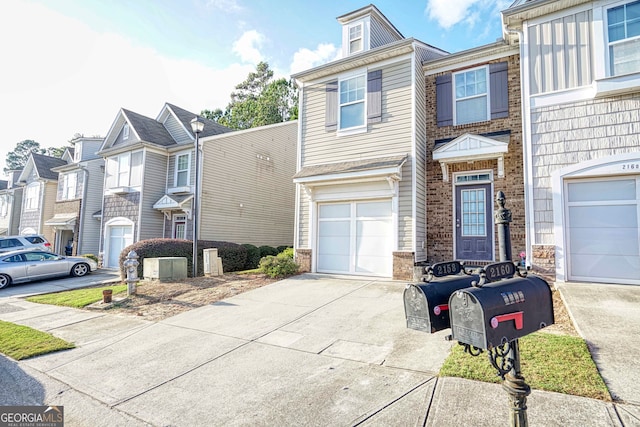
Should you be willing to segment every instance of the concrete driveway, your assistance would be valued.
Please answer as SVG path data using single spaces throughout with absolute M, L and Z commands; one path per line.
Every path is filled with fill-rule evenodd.
M 506 425 L 508 418 L 507 400 L 501 386 L 453 378 L 437 378 L 436 374 L 453 344 L 444 340 L 447 331 L 432 335 L 406 328 L 402 298 L 405 283 L 361 278 L 343 278 L 307 274 L 291 278 L 209 305 L 155 323 L 138 318 L 34 304 L 15 298 L 0 298 L 0 319 L 51 332 L 76 344 L 78 348 L 17 362 L 0 357 L 0 405 L 64 405 L 66 426 L 245 426 L 408 426 Z M 623 405 L 555 393 L 534 391 L 528 400 L 530 424 L 545 426 L 631 426 L 640 419 L 639 406 Z

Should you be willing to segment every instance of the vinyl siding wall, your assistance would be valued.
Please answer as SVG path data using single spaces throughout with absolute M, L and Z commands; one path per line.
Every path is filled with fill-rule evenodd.
M 574 88 L 592 84 L 593 59 L 592 10 L 587 10 L 538 24 L 527 26 L 530 85 L 530 95 Z
M 326 82 L 336 78 L 305 87 L 301 107 L 302 127 L 301 159 L 302 167 L 313 165 L 359 160 L 369 158 L 411 154 L 412 111 L 411 58 L 384 66 L 382 70 L 382 119 L 380 123 L 369 124 L 367 132 L 337 137 L 337 132 L 325 132 L 325 122 Z M 402 170 L 403 178 L 400 184 L 400 191 L 398 224 L 399 230 L 398 251 L 409 251 L 413 249 L 412 239 L 414 234 L 412 222 L 412 175 L 413 159 L 409 157 Z M 308 195 L 301 189 L 298 247 L 309 248 L 309 204 Z M 375 67 L 367 71 L 375 71 Z
M 375 19 L 371 19 L 370 26 L 370 48 L 373 49 L 377 47 L 385 45 L 399 40 L 398 36 L 390 31 L 387 26 L 384 25 Z
M 293 244 L 295 202 L 293 178 L 296 169 L 297 121 L 231 133 L 203 141 L 202 193 L 200 211 L 200 239 L 276 246 Z
M 93 214 L 101 209 L 102 203 L 101 198 L 96 196 L 103 194 L 104 170 L 100 167 L 104 165 L 104 159 L 97 159 L 86 163 L 87 176 L 85 181 L 86 191 L 81 197 L 83 197 L 83 202 L 82 216 L 80 219 L 80 239 L 78 251 L 79 254 L 98 254 L 100 242 L 100 229 L 101 223 L 93 217 Z
M 55 240 L 55 232 L 52 226 L 46 225 L 44 222 L 48 219 L 54 217 L 54 208 L 56 203 L 57 189 L 57 181 L 47 181 L 41 188 L 44 192 L 43 202 L 41 208 L 39 221 L 41 225 L 41 232 L 49 242 L 53 243 Z
M 551 184 L 551 174 L 558 169 L 581 162 L 613 155 L 640 151 L 640 98 L 637 93 L 628 95 L 533 109 L 531 116 L 531 132 L 533 171 L 533 194 L 535 230 L 535 244 L 555 245 L 553 230 L 553 190 Z
M 145 149 L 143 164 L 143 180 L 140 201 L 140 222 L 136 241 L 163 237 L 164 221 L 164 214 L 152 207 L 165 193 L 165 185 L 167 178 L 167 158 L 166 154 L 159 153 Z
M 173 138 L 178 144 L 189 143 L 193 143 L 193 141 L 182 125 L 173 115 L 169 115 L 163 124 L 167 130 Z

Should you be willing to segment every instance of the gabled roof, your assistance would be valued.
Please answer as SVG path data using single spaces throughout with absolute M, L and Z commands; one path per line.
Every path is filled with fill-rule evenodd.
M 30 157 L 21 174 L 19 180 L 24 182 L 31 172 L 31 171 L 35 171 L 36 176 L 41 179 L 54 180 L 58 180 L 58 173 L 53 171 L 52 168 L 65 165 L 68 163 L 61 159 L 35 153 L 31 153 Z
M 122 109 L 122 111 L 130 125 L 134 129 L 140 140 L 163 146 L 168 146 L 176 144 L 176 143 L 163 125 L 155 120 L 129 110 Z
M 204 128 L 200 135 L 200 138 L 234 131 L 232 129 L 217 123 L 217 122 L 204 118 L 198 114 L 195 114 L 172 104 L 166 102 L 166 106 L 170 108 L 178 119 L 193 137 L 195 140 L 195 136 L 192 131 L 190 122 L 196 116 L 200 117 L 204 122 Z
M 371 4 L 354 11 L 337 17 L 338 22 L 344 25 L 344 24 L 367 15 L 371 15 L 377 18 L 378 21 L 384 24 L 390 28 L 400 39 L 403 39 L 404 37 L 396 27 L 387 19 L 385 15 L 381 13 L 379 9 L 375 5 Z

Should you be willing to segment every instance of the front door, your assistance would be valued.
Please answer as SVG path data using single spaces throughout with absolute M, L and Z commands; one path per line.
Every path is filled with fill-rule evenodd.
M 455 223 L 456 237 L 455 245 L 456 251 L 456 260 L 469 260 L 484 261 L 493 260 L 493 247 L 492 228 L 493 224 L 491 212 L 491 184 L 478 184 L 474 185 L 456 185 Z

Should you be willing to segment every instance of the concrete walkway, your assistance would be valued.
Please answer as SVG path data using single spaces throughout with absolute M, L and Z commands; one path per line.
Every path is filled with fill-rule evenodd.
M 236 425 L 269 426 L 412 426 L 506 425 L 508 421 L 507 397 L 501 386 L 451 378 L 439 379 L 436 375 L 452 344 L 444 340 L 445 332 L 432 335 L 406 329 L 402 299 L 404 283 L 360 278 L 345 279 L 319 275 L 301 275 L 154 323 L 129 317 L 33 304 L 16 298 L 0 298 L 0 319 L 48 331 L 77 344 L 78 348 L 19 362 L 0 357 L 0 404 L 39 404 L 64 405 L 66 426 L 141 426 L 219 426 Z M 534 391 L 528 400 L 528 417 L 531 426 L 639 426 L 640 407 L 630 404 L 616 404 L 555 393 Z

